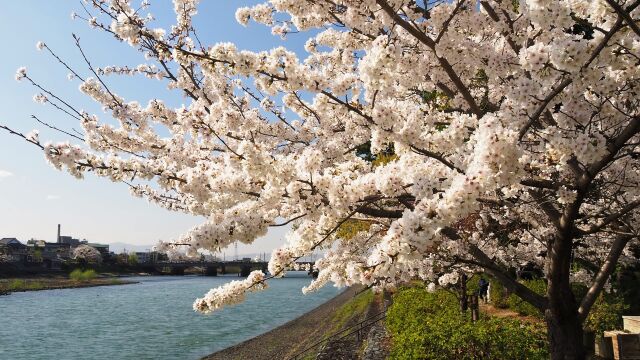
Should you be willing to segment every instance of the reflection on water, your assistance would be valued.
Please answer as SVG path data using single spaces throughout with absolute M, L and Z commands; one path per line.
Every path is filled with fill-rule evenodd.
M 249 294 L 245 302 L 209 315 L 196 314 L 192 309 L 193 300 L 213 288 L 238 277 L 222 277 L 139 277 L 132 278 L 140 284 L 18 293 L 0 297 L 0 359 L 194 359 L 225 348 L 265 332 L 301 315 L 336 295 L 340 290 L 328 286 L 315 293 L 303 295 L 300 289 L 310 281 L 309 277 L 299 275 L 270 281 L 268 289 L 259 293 Z

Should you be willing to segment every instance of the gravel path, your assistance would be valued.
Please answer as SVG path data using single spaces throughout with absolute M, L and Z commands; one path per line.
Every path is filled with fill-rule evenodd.
M 357 292 L 357 288 L 353 287 L 346 290 L 337 296 L 307 313 L 273 330 L 226 349 L 220 351 L 203 358 L 209 360 L 239 360 L 284 359 L 299 352 L 307 347 L 320 340 L 324 333 L 331 327 L 330 320 L 334 312 L 342 305 L 353 298 Z

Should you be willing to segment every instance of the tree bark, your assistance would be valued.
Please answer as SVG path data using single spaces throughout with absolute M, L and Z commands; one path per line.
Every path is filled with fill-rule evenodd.
M 459 297 L 460 305 L 460 309 L 463 314 L 468 308 L 467 287 L 467 278 L 466 274 L 463 273 L 460 278 L 459 283 L 459 291 L 460 299 Z
M 545 312 L 549 344 L 550 356 L 552 360 L 582 360 L 586 358 L 586 350 L 583 341 L 583 329 L 577 313 L 575 300 L 569 288 L 569 292 L 564 291 L 560 292 L 565 296 L 557 294 L 558 301 L 550 301 L 550 306 Z M 572 299 L 563 300 L 567 296 Z
M 572 234 L 567 226 L 549 241 L 548 250 L 547 294 L 548 302 L 548 307 L 545 311 L 545 318 L 547 325 L 550 355 L 552 360 L 582 360 L 586 358 L 586 350 L 583 343 L 583 333 L 582 324 L 578 312 L 578 304 L 571 288 L 570 277 L 572 242 Z M 568 224 L 562 222 L 564 226 Z

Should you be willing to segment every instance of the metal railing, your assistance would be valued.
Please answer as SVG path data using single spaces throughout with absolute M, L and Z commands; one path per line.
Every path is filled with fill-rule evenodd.
M 287 359 L 290 360 L 295 360 L 302 359 L 309 351 L 322 346 L 326 346 L 329 342 L 341 340 L 347 337 L 355 334 L 358 342 L 365 336 L 364 331 L 368 330 L 370 326 L 386 318 L 386 310 L 385 310 L 377 314 L 369 317 L 364 320 L 359 322 L 340 331 L 315 343 Z

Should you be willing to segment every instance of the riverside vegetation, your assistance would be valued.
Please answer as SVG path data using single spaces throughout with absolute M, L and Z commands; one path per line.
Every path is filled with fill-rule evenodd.
M 75 269 L 69 275 L 70 279 L 77 281 L 87 281 L 95 279 L 97 275 L 96 271 L 92 269 L 87 270 Z
M 483 308 L 488 311 L 492 307 L 509 310 L 510 316 L 504 317 L 491 316 L 490 312 L 482 312 L 479 321 L 472 323 L 470 314 L 461 312 L 457 294 L 447 289 L 440 289 L 432 293 L 428 291 L 418 282 L 406 287 L 400 288 L 393 298 L 393 304 L 387 312 L 386 325 L 392 339 L 390 359 L 545 359 L 549 358 L 547 333 L 543 315 L 539 310 L 508 291 L 498 282 L 488 276 L 491 286 L 491 306 Z M 616 273 L 608 291 L 599 295 L 584 325 L 585 331 L 593 333 L 600 338 L 605 330 L 622 329 L 622 315 L 634 313 L 640 305 L 636 302 L 640 276 L 637 268 L 620 268 Z M 548 291 L 545 279 L 535 278 L 520 282 L 540 295 Z M 479 276 L 475 274 L 467 282 L 467 294 L 476 293 Z M 582 297 L 588 289 L 583 285 L 574 283 L 572 287 L 576 297 Z
M 391 359 L 432 359 L 436 360 L 461 359 L 545 359 L 549 357 L 546 340 L 546 334 L 543 323 L 538 322 L 523 322 L 516 319 L 492 317 L 482 313 L 478 322 L 472 322 L 469 313 L 461 313 L 456 296 L 452 293 L 442 289 L 432 293 L 421 287 L 401 288 L 394 296 L 394 302 L 387 312 L 386 325 L 392 339 Z
M 604 292 L 599 295 L 594 304 L 593 308 L 585 322 L 585 330 L 593 332 L 598 336 L 602 336 L 602 333 L 607 330 L 614 330 L 622 328 L 622 315 L 628 314 L 633 300 L 626 298 L 626 292 L 621 289 L 614 288 L 614 291 Z M 513 294 L 508 294 L 502 286 L 498 282 L 492 283 L 491 294 L 491 298 L 494 305 L 499 308 L 510 309 L 521 315 L 533 317 L 542 320 L 544 315 L 538 309 L 523 301 Z M 544 294 L 547 289 L 546 283 L 543 279 L 523 280 L 524 285 L 540 294 Z M 573 284 L 573 292 L 578 296 L 584 296 L 587 290 L 586 287 L 580 284 Z
M 0 294 L 7 294 L 12 292 L 31 291 L 70 288 L 75 288 L 96 286 L 117 285 L 129 284 L 134 282 L 108 277 L 99 277 L 96 271 L 92 269 L 85 270 L 75 269 L 69 274 L 68 278 L 63 276 L 48 277 L 26 278 L 0 279 Z

